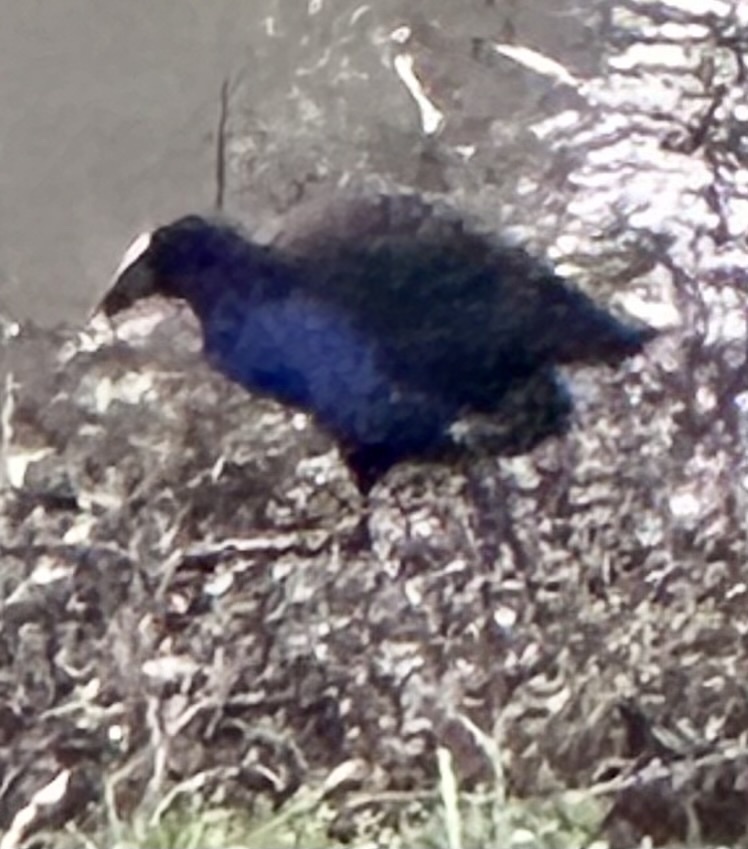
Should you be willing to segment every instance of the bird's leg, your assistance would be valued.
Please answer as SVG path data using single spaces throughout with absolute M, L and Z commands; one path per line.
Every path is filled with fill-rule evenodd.
M 348 543 L 355 551 L 372 550 L 373 541 L 370 525 L 372 514 L 371 494 L 367 492 L 361 495 L 362 502 L 359 511 L 359 516 L 357 521 L 347 538 Z
M 486 458 L 468 464 L 466 471 L 467 490 L 468 496 L 473 505 L 475 534 L 478 549 L 482 563 L 491 568 L 498 562 L 502 543 L 506 538 L 507 525 L 510 520 L 508 504 L 504 503 L 498 482 L 495 462 Z

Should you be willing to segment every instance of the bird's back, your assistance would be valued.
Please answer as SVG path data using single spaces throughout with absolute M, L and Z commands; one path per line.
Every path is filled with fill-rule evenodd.
M 384 197 L 362 197 L 330 207 L 324 221 L 307 212 L 307 218 L 290 224 L 277 246 L 300 263 L 304 284 L 312 296 L 351 317 L 361 332 L 376 340 L 387 369 L 402 382 L 452 398 L 456 403 L 490 411 L 510 386 L 549 364 L 576 362 L 617 362 L 639 351 L 648 337 L 646 330 L 623 323 L 597 305 L 586 295 L 558 277 L 548 266 L 527 254 L 522 248 L 470 229 L 455 212 L 430 205 L 413 194 Z

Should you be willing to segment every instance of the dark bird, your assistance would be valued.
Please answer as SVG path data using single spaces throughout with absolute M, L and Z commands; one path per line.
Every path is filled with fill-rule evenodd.
M 356 199 L 310 210 L 287 221 L 281 234 L 270 244 L 256 244 L 227 222 L 190 215 L 156 230 L 129 251 L 99 309 L 110 317 L 144 297 L 157 294 L 186 301 L 201 323 L 205 354 L 214 368 L 252 392 L 262 393 L 311 413 L 337 439 L 360 488 L 366 492 L 391 466 L 408 459 L 445 459 L 479 443 L 494 453 L 517 453 L 567 429 L 572 401 L 553 367 L 569 363 L 617 363 L 640 352 L 655 331 L 619 321 L 518 246 L 471 229 L 455 212 L 431 205 L 417 196 L 407 194 Z

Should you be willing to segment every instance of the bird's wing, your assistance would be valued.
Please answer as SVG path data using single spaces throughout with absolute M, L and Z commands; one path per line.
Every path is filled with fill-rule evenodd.
M 404 194 L 387 197 L 363 196 L 330 205 L 326 218 L 315 217 L 313 209 L 289 224 L 278 245 L 306 267 L 305 282 L 322 299 L 335 303 L 357 319 L 365 331 L 379 338 L 395 372 L 406 381 L 441 382 L 444 393 L 457 386 L 468 405 L 499 395 L 513 381 L 549 363 L 602 362 L 614 364 L 640 351 L 653 334 L 647 327 L 620 321 L 580 290 L 554 273 L 553 269 L 521 248 L 476 229 L 453 211 L 427 202 L 418 196 Z

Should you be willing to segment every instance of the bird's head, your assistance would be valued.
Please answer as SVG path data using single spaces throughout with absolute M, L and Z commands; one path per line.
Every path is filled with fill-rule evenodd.
M 247 274 L 246 256 L 251 244 L 232 228 L 195 215 L 189 215 L 149 233 L 140 234 L 129 246 L 113 276 L 111 286 L 95 310 L 110 318 L 132 306 L 141 299 L 156 295 L 186 300 L 199 316 L 210 310 L 211 302 L 231 285 L 241 285 Z

